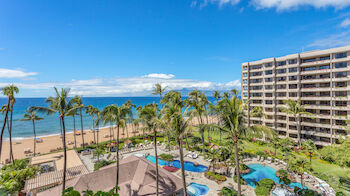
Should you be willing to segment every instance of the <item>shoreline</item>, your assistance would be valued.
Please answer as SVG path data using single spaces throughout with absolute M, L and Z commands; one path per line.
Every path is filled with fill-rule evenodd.
M 36 152 L 42 154 L 50 153 L 51 150 L 63 147 L 62 141 L 60 132 L 59 134 L 55 134 L 36 136 L 40 138 L 44 141 L 41 143 L 36 143 Z M 27 137 L 22 139 L 18 138 L 13 138 L 12 143 L 13 155 L 15 159 L 20 159 L 27 158 L 24 150 L 30 148 L 31 152 L 33 152 L 33 148 L 34 144 L 33 141 L 34 137 Z M 103 142 L 108 141 L 114 137 L 109 137 L 110 133 L 110 127 L 113 127 L 112 130 L 116 139 L 117 131 L 114 125 L 112 126 L 106 126 L 99 128 L 99 133 L 98 142 Z M 0 163 L 4 164 L 6 159 L 8 159 L 10 155 L 9 156 L 10 147 L 8 138 L 3 142 L 2 153 L 0 159 Z M 119 135 L 120 139 L 127 138 L 127 136 L 132 137 L 130 136 L 138 135 L 142 133 L 142 131 L 138 131 L 138 133 L 133 133 L 133 126 L 130 124 L 128 124 L 125 129 L 125 134 L 123 134 L 122 128 Z M 67 148 L 74 148 L 74 132 L 66 132 L 66 144 Z M 94 135 L 92 129 L 85 129 L 84 132 L 84 143 L 89 143 L 94 140 Z M 77 130 L 80 135 L 76 135 L 76 140 L 77 148 L 81 146 L 82 142 L 81 130 Z
M 50 153 L 50 151 L 59 148 L 63 147 L 62 141 L 60 132 L 59 134 L 54 134 L 39 136 L 43 141 L 42 143 L 36 143 L 36 153 L 45 154 Z M 24 151 L 29 148 L 33 154 L 33 148 L 34 144 L 33 141 L 33 137 L 27 137 L 22 139 L 12 139 L 12 146 L 14 159 L 20 159 L 27 158 Z M 115 125 L 110 126 L 106 126 L 99 128 L 99 132 L 98 142 L 110 141 L 113 137 L 109 137 L 110 133 L 110 127 L 112 127 L 112 136 L 114 135 L 114 138 L 117 138 L 117 130 Z M 134 126 L 129 123 L 125 128 L 125 135 L 122 128 L 120 128 L 119 133 L 120 131 L 119 138 L 122 139 L 138 135 L 142 135 L 142 130 L 135 130 L 138 131 L 134 133 Z M 4 164 L 6 159 L 10 158 L 10 148 L 9 141 L 4 140 L 2 148 L 2 153 L 0 159 L 0 164 Z M 87 128 L 84 132 L 84 143 L 90 144 L 91 141 L 94 141 L 94 135 L 91 129 Z M 74 148 L 74 132 L 66 132 L 66 144 L 67 148 Z M 81 130 L 77 130 L 80 135 L 76 135 L 77 148 L 81 146 L 82 140 Z M 209 116 L 209 122 L 215 121 L 215 117 Z M 192 119 L 192 124 L 197 124 L 197 119 Z

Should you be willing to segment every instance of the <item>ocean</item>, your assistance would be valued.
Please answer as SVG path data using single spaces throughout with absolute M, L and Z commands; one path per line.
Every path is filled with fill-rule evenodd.
M 20 121 L 24 116 L 25 111 L 32 106 L 48 106 L 48 104 L 44 102 L 46 98 L 16 98 L 16 103 L 14 106 L 13 121 L 12 138 L 17 139 L 21 139 L 26 138 L 33 137 L 33 126 L 31 121 Z M 159 97 L 84 97 L 83 102 L 85 106 L 91 105 L 97 107 L 101 110 L 106 106 L 112 104 L 122 105 L 129 100 L 137 106 L 143 106 L 154 102 L 159 104 Z M 57 114 L 49 115 L 38 113 L 37 115 L 45 119 L 44 120 L 36 121 L 36 132 L 38 136 L 51 135 L 60 134 L 60 123 Z M 92 129 L 92 118 L 88 115 L 83 112 L 83 120 L 84 130 Z M 65 117 L 66 132 L 73 132 L 73 117 Z M 76 116 L 76 129 L 80 132 L 80 116 Z M 0 98 L 0 106 L 7 104 L 7 98 Z M 4 117 L 4 115 L 0 115 L 0 125 L 2 128 Z M 4 137 L 6 140 L 8 137 L 8 132 L 6 127 Z M 209 101 L 213 102 L 215 99 L 212 97 L 208 97 Z M 136 110 L 134 107 L 133 111 L 134 115 L 136 114 Z

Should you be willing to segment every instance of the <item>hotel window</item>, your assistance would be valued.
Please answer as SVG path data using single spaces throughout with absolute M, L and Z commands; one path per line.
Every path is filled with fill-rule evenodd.
M 289 97 L 297 97 L 297 93 L 295 92 L 290 92 L 289 95 Z
M 266 63 L 264 64 L 265 68 L 272 67 L 273 64 L 271 63 Z
M 333 64 L 333 68 L 346 68 L 348 63 L 346 62 L 341 62 L 339 63 L 335 63 Z
M 330 65 L 323 65 L 325 66 L 321 66 L 320 65 L 319 70 L 330 69 Z
M 265 85 L 265 89 L 268 90 L 274 89 L 273 88 L 273 86 L 271 85 Z
M 345 52 L 341 52 L 343 53 L 339 53 L 335 54 L 335 58 L 337 59 L 342 58 L 346 58 L 347 57 L 347 53 Z
M 265 70 L 265 75 L 271 75 L 273 73 L 272 70 L 267 70 L 266 72 Z
M 247 97 L 248 94 L 245 92 L 243 93 L 244 97 Z
M 303 59 L 303 63 L 314 62 L 316 61 L 316 58 L 311 58 L 313 59 Z
M 335 78 L 338 78 L 347 77 L 347 72 L 338 72 L 340 73 L 335 73 Z
M 278 74 L 282 74 L 286 73 L 286 69 L 281 69 L 277 70 L 277 72 Z
M 312 71 L 317 70 L 317 67 L 306 67 L 301 69 L 303 70 L 301 71 Z
M 296 64 L 297 63 L 297 59 L 290 59 L 289 61 L 288 59 L 288 64 Z
M 324 57 L 320 57 L 321 62 L 323 60 L 329 60 L 330 58 L 330 56 L 326 56 Z
M 296 67 L 292 68 L 289 68 L 289 73 L 296 72 L 298 71 L 298 68 Z
M 245 66 L 242 68 L 245 70 L 247 70 L 247 67 Z
M 243 76 L 246 77 L 247 77 L 247 73 L 244 73 Z
M 272 103 L 273 105 L 273 101 L 271 100 L 265 100 L 265 104 L 271 105 Z
M 273 82 L 273 78 L 265 78 L 265 82 Z
M 277 66 L 282 66 L 286 65 L 286 61 L 279 61 L 281 62 L 277 62 Z
M 278 76 L 277 81 L 286 81 L 286 77 L 279 77 Z
M 245 89 L 243 90 L 247 90 L 247 86 L 242 87 Z
M 298 76 L 296 75 L 292 76 L 289 76 L 289 81 L 293 81 L 298 79 Z
M 244 84 L 247 84 L 247 80 L 243 80 Z

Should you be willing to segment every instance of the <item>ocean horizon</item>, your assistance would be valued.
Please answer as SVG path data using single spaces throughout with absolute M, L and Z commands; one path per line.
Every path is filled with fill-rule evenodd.
M 33 137 L 33 126 L 31 121 L 20 121 L 24 116 L 25 111 L 32 106 L 49 106 L 45 102 L 46 98 L 16 98 L 16 103 L 14 106 L 12 136 L 14 140 L 29 138 Z M 150 103 L 159 103 L 160 99 L 159 97 L 83 97 L 83 104 L 86 106 L 91 105 L 100 109 L 101 110 L 108 105 L 113 104 L 121 105 L 129 100 L 137 106 L 142 106 L 146 105 Z M 40 113 L 37 113 L 38 116 L 45 119 L 36 122 L 36 132 L 37 136 L 44 136 L 55 135 L 60 134 L 60 122 L 57 114 L 48 115 Z M 84 130 L 92 129 L 92 118 L 87 114 L 83 111 L 83 120 Z M 66 132 L 74 132 L 73 117 L 65 117 Z M 80 116 L 76 116 L 76 130 L 81 131 Z M 3 97 L 5 98 L 0 98 L 0 104 L 2 105 L 7 104 L 7 98 Z M 2 128 L 4 120 L 4 113 L 0 117 L 0 123 Z M 7 126 L 4 132 L 4 139 L 7 140 L 8 138 Z M 209 101 L 211 102 L 215 101 L 215 97 L 208 97 Z M 110 125 L 108 124 L 106 125 L 101 125 L 100 128 L 105 127 Z M 137 109 L 133 108 L 134 115 L 136 115 L 136 110 Z

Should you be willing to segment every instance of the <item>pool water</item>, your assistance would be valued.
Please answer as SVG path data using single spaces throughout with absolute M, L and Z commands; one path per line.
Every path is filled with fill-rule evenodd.
M 275 174 L 276 170 L 273 168 L 268 166 L 264 166 L 260 164 L 249 164 L 248 166 L 251 170 L 251 172 L 242 176 L 242 177 L 248 185 L 254 188 L 256 188 L 255 182 L 259 182 L 261 180 L 266 178 L 271 179 L 275 182 L 279 184 L 280 184 L 280 180 L 279 179 Z M 293 188 L 297 187 L 301 188 L 301 184 L 296 182 L 297 183 L 292 182 L 289 186 L 291 188 Z M 304 186 L 304 190 L 305 189 L 308 187 Z
M 189 196 L 197 196 L 206 195 L 209 191 L 209 187 L 205 185 L 194 183 L 190 183 L 188 187 L 187 188 L 187 192 Z
M 209 169 L 208 168 L 208 167 L 201 165 L 199 165 L 195 166 L 193 162 L 185 161 L 184 162 L 184 168 L 186 171 L 195 172 L 204 172 Z M 172 166 L 180 169 L 181 167 L 180 162 L 179 160 L 175 160 L 171 162 L 162 160 L 158 158 L 158 165 L 165 166 L 163 165 Z M 149 155 L 145 158 L 154 163 L 155 163 L 155 157 L 151 155 Z

